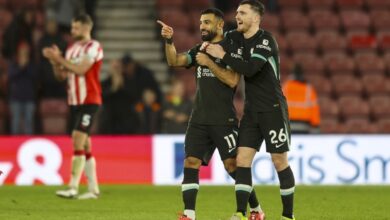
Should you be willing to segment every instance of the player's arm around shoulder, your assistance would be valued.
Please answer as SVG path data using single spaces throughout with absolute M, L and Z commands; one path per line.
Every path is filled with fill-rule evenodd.
M 174 31 L 172 27 L 157 19 L 157 23 L 161 25 L 161 36 L 164 38 L 165 42 L 165 53 L 168 65 L 174 67 L 185 67 L 189 65 L 190 61 L 188 53 L 180 53 L 178 54 L 175 46 L 173 42 L 173 37 Z
M 210 58 L 208 55 L 202 52 L 198 52 L 196 56 L 196 60 L 198 64 L 203 66 L 207 66 L 219 80 L 228 85 L 229 87 L 234 88 L 237 86 L 240 80 L 240 75 L 229 68 L 225 68 L 220 66 L 212 60 Z

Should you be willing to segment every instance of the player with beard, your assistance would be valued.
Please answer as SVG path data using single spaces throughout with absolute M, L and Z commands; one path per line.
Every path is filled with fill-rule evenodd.
M 165 51 L 168 64 L 175 67 L 195 67 L 196 71 L 195 74 L 197 89 L 193 108 L 186 133 L 185 140 L 184 176 L 182 184 L 182 196 L 184 204 L 184 212 L 179 218 L 179 220 L 195 220 L 195 206 L 197 194 L 199 187 L 199 169 L 201 165 L 207 165 L 216 147 L 219 152 L 225 168 L 231 177 L 235 178 L 236 164 L 236 150 L 238 123 L 233 103 L 233 99 L 237 85 L 240 79 L 239 75 L 228 69 L 224 63 L 219 59 L 213 59 L 201 51 L 201 45 L 196 45 L 187 52 L 178 54 L 173 43 L 173 28 L 165 24 L 161 21 L 157 21 L 162 27 L 161 34 L 165 41 Z M 213 8 L 202 11 L 200 21 L 200 27 L 201 37 L 203 41 L 212 42 L 225 47 L 226 43 L 223 39 L 223 14 L 220 10 Z M 261 220 L 265 217 L 261 209 L 253 190 L 249 198 L 249 202 L 254 220 Z M 215 73 L 222 74 L 231 74 L 235 76 L 230 79 L 222 81 L 216 77 Z
M 293 213 L 295 182 L 293 173 L 289 165 L 287 152 L 290 146 L 290 128 L 288 116 L 287 103 L 282 91 L 280 83 L 279 58 L 278 45 L 271 33 L 260 28 L 265 9 L 263 4 L 257 0 L 244 0 L 239 5 L 236 16 L 237 30 L 228 33 L 226 37 L 231 43 L 228 51 L 217 44 L 208 44 L 204 45 L 208 54 L 216 59 L 220 59 L 235 71 L 244 75 L 245 83 L 245 102 L 244 115 L 240 123 L 238 155 L 237 156 L 237 175 L 235 188 L 236 194 L 237 212 L 230 220 L 245 220 L 247 202 L 252 189 L 252 180 L 251 169 L 253 158 L 264 140 L 266 144 L 266 151 L 271 154 L 272 161 L 277 172 L 280 184 L 280 194 L 283 207 L 281 220 L 295 220 Z M 236 77 L 230 74 L 230 78 Z
M 102 64 L 103 52 L 101 45 L 98 41 L 91 39 L 91 32 L 93 25 L 92 19 L 87 15 L 79 15 L 72 20 L 71 29 L 71 33 L 74 43 L 66 49 L 65 57 L 62 56 L 60 51 L 56 45 L 43 49 L 43 55 L 51 62 L 55 75 L 60 80 L 68 80 L 68 103 L 71 108 L 71 114 L 72 138 L 74 153 L 72 158 L 71 171 L 71 175 L 69 185 L 69 189 L 56 191 L 56 194 L 61 197 L 70 198 L 89 199 L 98 199 L 99 191 L 96 174 L 96 162 L 91 152 L 91 140 L 89 132 L 96 113 L 102 102 L 100 81 L 99 80 L 100 69 Z M 84 169 L 88 180 L 88 192 L 78 196 L 78 189 L 81 176 Z

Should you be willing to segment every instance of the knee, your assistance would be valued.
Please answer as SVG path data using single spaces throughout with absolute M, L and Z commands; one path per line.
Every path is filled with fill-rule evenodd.
M 203 162 L 199 159 L 194 157 L 187 157 L 184 162 L 184 167 L 187 168 L 199 169 L 202 163 Z
M 225 170 L 229 173 L 231 173 L 235 171 L 236 169 L 236 159 L 234 158 L 228 158 L 230 159 L 226 159 L 224 162 L 224 164 Z
M 281 154 L 272 154 L 272 160 L 275 168 L 278 172 L 283 170 L 289 166 L 287 156 L 287 154 L 285 153 Z
M 237 157 L 236 161 L 236 165 L 239 167 L 250 167 L 252 162 L 251 159 L 251 157 L 246 154 L 238 154 Z

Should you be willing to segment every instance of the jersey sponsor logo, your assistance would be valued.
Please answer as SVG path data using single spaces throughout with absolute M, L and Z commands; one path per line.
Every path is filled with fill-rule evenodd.
M 197 71 L 197 78 L 208 77 L 215 77 L 215 76 L 211 71 L 211 70 L 207 68 L 203 68 L 200 66 L 198 66 Z
M 231 57 L 235 58 L 242 59 L 242 55 L 238 54 L 232 53 L 231 54 L 230 53 Z
M 264 49 L 270 51 L 272 51 L 271 47 L 265 45 L 259 44 L 255 46 L 257 47 L 255 48 Z

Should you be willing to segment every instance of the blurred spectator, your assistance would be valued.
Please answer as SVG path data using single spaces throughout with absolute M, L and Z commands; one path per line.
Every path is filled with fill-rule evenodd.
M 139 133 L 144 134 L 149 134 L 160 133 L 161 127 L 161 106 L 157 101 L 157 96 L 156 94 L 153 90 L 149 89 L 144 89 L 142 97 L 142 101 L 138 103 L 137 104 L 135 109 L 139 117 L 140 121 Z
M 11 122 L 11 134 L 34 134 L 34 124 L 35 102 L 36 91 L 35 84 L 35 78 L 34 68 L 32 63 L 30 54 L 31 52 L 31 48 L 28 43 L 21 42 L 17 50 L 17 57 L 16 61 L 11 61 L 8 72 L 9 98 L 11 114 L 12 115 Z M 23 122 L 21 127 L 20 128 L 21 122 Z
M 39 53 L 38 67 L 39 79 L 41 86 L 41 94 L 43 98 L 66 98 L 66 81 L 58 81 L 55 77 L 52 67 L 48 59 L 45 59 L 41 53 Z M 52 46 L 53 45 L 57 45 L 62 52 L 64 52 L 66 48 L 66 42 L 58 32 L 57 22 L 52 19 L 46 20 L 45 28 L 45 32 L 38 44 L 38 51 L 42 51 L 43 48 Z
M 178 80 L 174 80 L 171 86 L 171 90 L 164 103 L 162 113 L 163 117 L 162 126 L 162 133 L 175 134 L 182 134 L 186 132 L 187 125 L 191 111 L 192 105 L 191 101 L 185 98 L 185 90 L 183 82 Z
M 314 89 L 304 78 L 303 71 L 300 65 L 296 65 L 290 79 L 287 80 L 283 85 L 283 91 L 288 103 L 289 116 L 291 124 L 291 132 L 294 133 L 306 134 L 309 133 L 319 133 L 320 115 L 319 105 L 318 103 L 316 91 Z
M 99 132 L 103 134 L 132 134 L 136 133 L 139 126 L 139 120 L 135 111 L 134 108 L 135 103 L 134 90 L 129 83 L 126 83 L 127 79 L 124 74 L 122 63 L 118 60 L 112 60 L 110 64 L 109 74 L 110 76 L 109 78 L 102 82 L 103 96 L 103 105 L 99 128 Z
M 61 34 L 68 34 L 70 30 L 71 22 L 73 17 L 80 14 L 85 13 L 85 0 L 46 0 L 45 5 L 45 6 L 47 10 L 48 17 L 50 17 L 54 16 L 59 26 L 59 30 Z
M 127 54 L 122 58 L 122 62 L 112 60 L 110 72 L 110 77 L 102 83 L 103 89 L 103 109 L 100 130 L 101 133 L 110 134 L 132 134 L 142 132 L 146 132 L 144 128 L 140 128 L 141 119 L 136 111 L 136 105 L 140 103 L 149 104 L 151 95 L 147 93 L 145 98 L 144 90 L 150 89 L 153 93 L 153 101 L 161 107 L 161 91 L 159 85 L 155 79 L 152 72 L 140 64 L 134 61 L 131 55 Z
M 32 32 L 34 24 L 34 10 L 26 8 L 28 9 L 23 9 L 20 13 L 16 15 L 11 23 L 5 30 L 3 37 L 3 41 L 2 46 L 3 44 L 2 52 L 3 56 L 10 61 L 16 59 L 16 52 L 21 42 L 27 43 L 30 50 L 30 58 L 33 58 L 33 36 Z
M 151 89 L 156 95 L 157 103 L 161 104 L 162 99 L 162 95 L 160 87 L 154 76 L 154 73 L 149 69 L 133 60 L 132 56 L 130 54 L 126 54 L 122 59 L 122 63 L 124 68 L 124 72 L 126 79 L 125 84 L 126 82 L 125 88 L 130 88 L 131 87 L 134 100 L 136 102 L 142 100 L 143 92 L 146 88 Z

